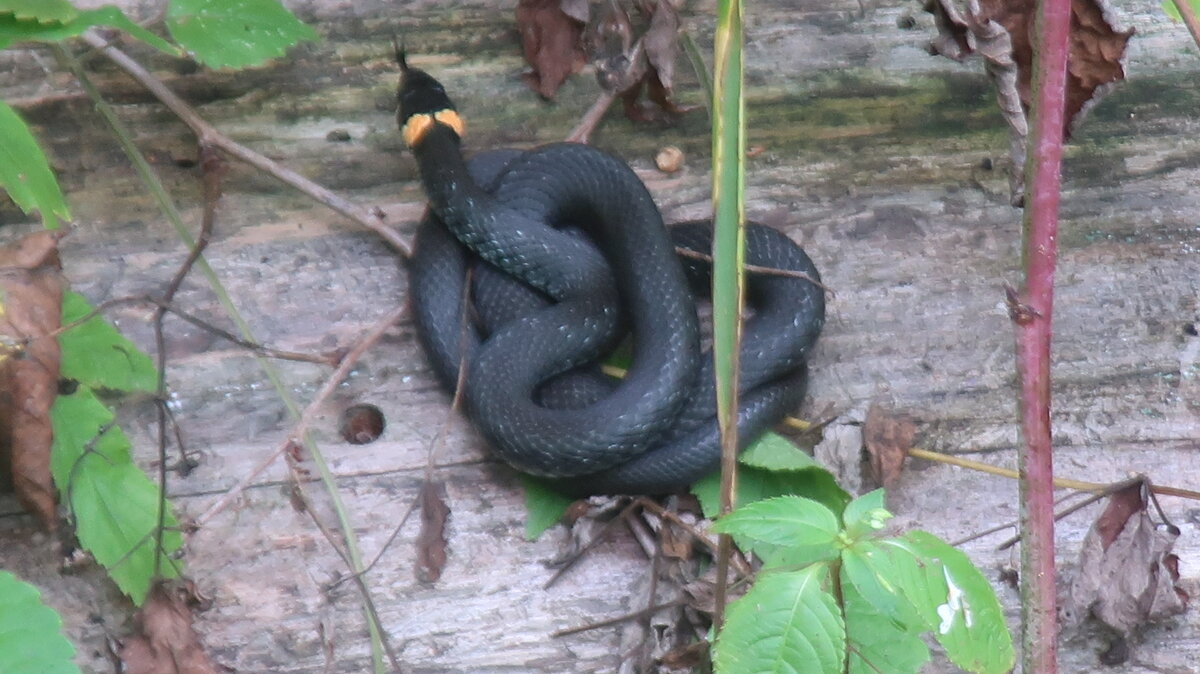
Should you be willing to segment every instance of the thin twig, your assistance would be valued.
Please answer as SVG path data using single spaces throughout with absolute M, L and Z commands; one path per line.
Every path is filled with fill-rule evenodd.
M 393 672 L 401 672 L 399 660 L 391 646 L 387 631 L 382 629 L 382 623 L 370 591 L 363 577 L 365 571 L 353 572 L 358 564 L 349 551 L 342 548 L 344 540 L 335 535 L 332 531 L 317 514 L 311 500 L 305 492 L 303 485 L 305 481 L 296 474 L 301 469 L 289 455 L 288 464 L 293 474 L 298 496 L 304 504 L 304 508 L 314 523 L 343 561 L 352 571 L 349 577 L 356 585 L 366 609 L 370 623 L 376 628 L 379 641 L 391 664 Z
M 272 176 L 350 219 L 370 229 L 390 244 L 405 258 L 410 256 L 409 247 L 399 234 L 384 224 L 382 212 L 378 209 L 365 209 L 263 155 L 235 142 L 217 130 L 161 81 L 140 64 L 90 29 L 81 36 L 84 41 L 96 48 L 115 64 L 141 84 L 174 113 L 195 133 L 201 146 L 210 145 Z
M 148 295 L 131 295 L 107 300 L 97 305 L 85 315 L 46 334 L 43 338 L 56 337 L 78 327 L 116 307 L 129 304 L 149 304 L 165 311 L 203 330 L 241 347 L 266 357 L 271 358 L 333 366 L 337 361 L 337 354 L 312 354 L 275 349 L 240 337 L 181 309 L 177 306 L 160 298 Z
M 832 297 L 837 294 L 828 286 L 804 272 L 756 265 L 747 264 L 742 268 L 748 273 L 779 276 L 805 280 L 820 288 Z M 682 247 L 676 247 L 676 252 L 679 256 L 712 263 L 712 255 Z
M 163 303 L 169 305 L 186 277 L 209 244 L 215 218 L 216 203 L 220 200 L 222 167 L 220 161 L 210 148 L 201 144 L 200 153 L 200 163 L 203 173 L 203 189 L 204 197 L 200 231 L 186 258 L 177 271 L 162 296 Z M 159 498 L 155 539 L 156 549 L 161 551 L 167 511 L 166 489 L 167 473 L 167 399 L 166 364 L 167 356 L 163 321 L 167 312 L 160 306 L 155 312 L 152 321 L 155 337 L 157 365 L 157 421 Z M 154 575 L 159 576 L 161 554 L 155 554 Z
M 1096 502 L 1128 487 L 1145 482 L 1144 476 L 1139 476 L 1108 485 L 1102 492 L 1091 494 L 1083 500 L 1055 513 L 1054 518 L 1056 522 Z M 1022 535 L 1019 533 L 1000 544 L 996 549 L 1000 551 L 1006 550 L 1022 540 Z
M 912 447 L 908 452 L 909 456 L 962 467 L 1012 479 L 1019 479 L 1018 471 L 960 457 Z M 1090 482 L 1056 477 L 1053 482 L 1054 486 L 1092 493 L 1102 493 L 1109 485 L 1102 483 Z M 1196 500 L 1200 500 L 1200 492 L 1152 483 L 1150 487 L 1152 493 L 1162 496 L 1172 496 Z
M 639 500 L 634 500 L 623 508 L 618 515 L 604 524 L 600 531 L 583 547 L 570 556 L 543 585 L 543 589 L 548 589 L 555 583 L 589 551 L 608 536 L 618 523 L 624 520 L 627 515 L 642 505 Z
M 611 626 L 651 616 L 658 611 L 685 605 L 686 601 L 678 599 L 666 603 L 650 606 L 641 610 L 609 619 L 572 628 L 560 630 L 552 633 L 552 637 L 560 637 Z
M 645 509 L 680 527 L 709 550 L 710 554 L 715 558 L 718 553 L 718 545 L 708 536 L 680 518 L 677 514 L 651 499 L 642 497 L 638 499 L 643 507 Z M 734 555 L 731 560 L 735 571 L 739 576 L 746 576 L 750 574 L 751 570 L 745 561 L 738 555 Z
M 1142 481 L 1141 477 L 1108 485 L 1102 490 L 1098 492 L 1072 492 L 1055 501 L 1056 507 L 1081 494 L 1088 494 L 1084 499 L 1057 513 L 1055 519 L 1061 519 L 1096 501 L 1109 495 L 1114 491 Z M 967 543 L 1000 531 L 1016 528 L 1019 524 L 1019 520 L 1012 520 L 971 534 L 950 543 L 953 547 L 958 547 Z M 1019 535 L 998 546 L 998 550 L 1006 549 L 1020 540 Z
M 591 134 L 596 128 L 609 108 L 615 100 L 616 96 L 615 92 L 604 90 L 585 114 L 581 118 L 579 122 L 566 138 L 566 142 L 571 142 L 585 144 L 589 142 Z
M 400 521 L 394 529 L 376 555 L 362 570 L 358 575 L 367 575 L 381 559 L 386 551 L 400 532 L 416 509 L 417 499 L 413 498 Z M 339 583 L 347 577 L 344 577 L 336 582 Z
M 300 442 L 301 438 L 306 434 L 317 412 L 327 399 L 337 388 L 366 352 L 395 324 L 406 314 L 406 306 L 400 305 L 373 326 L 347 353 L 319 390 L 314 398 L 305 409 L 297 423 L 276 450 L 258 464 L 249 474 L 228 490 L 202 514 L 195 520 L 196 526 L 201 526 L 224 509 L 235 499 L 264 471 L 289 448 Z

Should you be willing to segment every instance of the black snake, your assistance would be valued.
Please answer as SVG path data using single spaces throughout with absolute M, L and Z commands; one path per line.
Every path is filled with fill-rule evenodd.
M 427 73 L 407 66 L 402 57 L 398 121 L 416 157 L 431 210 L 420 226 L 409 267 L 410 293 L 419 337 L 444 387 L 454 390 L 461 362 L 466 364 L 466 412 L 500 457 L 520 471 L 556 479 L 556 485 L 569 493 L 659 494 L 679 490 L 717 467 L 719 454 L 711 357 L 701 351 L 695 293 L 704 294 L 710 281 L 707 263 L 676 255 L 676 247 L 707 253 L 712 236 L 705 222 L 666 227 L 646 187 L 624 162 L 590 146 L 560 143 L 529 150 L 488 153 L 467 164 L 459 148 L 462 122 L 441 85 Z M 797 405 L 805 389 L 805 357 L 824 323 L 824 298 L 817 271 L 805 252 L 782 233 L 751 222 L 746 228 L 747 264 L 799 272 L 809 278 L 757 273 L 748 279 L 747 302 L 754 312 L 744 325 L 738 439 L 743 448 Z M 620 381 L 600 374 L 595 364 L 624 339 L 632 347 L 627 373 Z M 469 277 L 474 279 L 470 294 L 463 291 Z

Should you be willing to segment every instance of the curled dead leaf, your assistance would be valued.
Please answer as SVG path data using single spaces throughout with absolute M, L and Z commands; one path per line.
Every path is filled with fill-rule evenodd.
M 27 511 L 35 515 L 47 530 L 56 528 L 56 495 L 50 469 L 50 454 L 53 438 L 50 410 L 57 395 L 60 359 L 58 340 L 48 336 L 61 325 L 63 282 L 57 248 L 61 233 L 40 230 L 0 249 L 0 344 L 8 345 L 0 350 L 0 462 L 7 466 L 6 473 L 20 502 Z
M 879 484 L 886 488 L 891 486 L 899 479 L 908 451 L 912 448 L 916 430 L 913 420 L 907 415 L 893 413 L 876 404 L 872 404 L 867 413 L 863 427 L 863 440 L 868 454 L 873 479 Z
M 447 542 L 445 530 L 450 511 L 445 499 L 445 488 L 443 483 L 426 481 L 419 492 L 421 520 L 421 524 L 417 542 L 417 562 L 415 571 L 418 579 L 423 582 L 435 582 L 441 577 L 447 558 Z
M 1144 624 L 1182 613 L 1186 608 L 1189 597 L 1177 584 L 1179 578 L 1177 558 L 1171 551 L 1180 531 L 1171 524 L 1155 524 L 1147 510 L 1148 485 L 1143 481 L 1114 493 L 1084 539 L 1075 576 L 1071 582 L 1069 599 L 1063 607 L 1064 618 L 1077 625 L 1089 614 L 1127 637 Z
M 516 9 L 516 20 L 521 36 L 524 57 L 532 70 L 523 77 L 527 84 L 544 98 L 552 99 L 565 79 L 582 68 L 587 59 L 580 41 L 585 21 L 578 18 L 581 10 L 577 1 L 569 0 L 519 0 Z M 586 17 L 586 3 L 584 3 L 584 14 Z
M 1037 0 L 968 0 L 965 6 L 955 0 L 926 0 L 925 10 L 934 15 L 937 34 L 930 42 L 930 52 L 961 61 L 973 54 L 980 55 L 995 86 L 1001 110 L 1010 127 L 1013 170 L 1009 177 L 1012 201 L 1019 206 L 1024 190 L 1023 172 L 1029 111 L 1032 99 L 1032 36 Z M 1107 19 L 1105 0 L 1073 0 L 1064 127 L 1065 138 L 1069 138 L 1073 127 L 1079 123 L 1083 112 L 1114 84 L 1124 79 L 1122 59 L 1133 30 L 1117 31 Z
M 122 641 L 119 655 L 126 674 L 216 674 L 219 670 L 204 651 L 193 628 L 192 609 L 202 607 L 205 601 L 196 592 L 193 584 L 176 581 L 160 581 L 150 589 L 146 601 L 135 617 L 135 633 Z

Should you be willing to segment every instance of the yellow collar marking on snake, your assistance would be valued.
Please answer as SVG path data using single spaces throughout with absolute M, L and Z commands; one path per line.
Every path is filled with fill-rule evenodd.
M 426 113 L 414 114 L 407 120 L 402 129 L 402 135 L 405 142 L 409 147 L 415 147 L 424 137 L 433 126 L 435 122 L 440 123 L 452 129 L 461 137 L 465 132 L 465 122 L 455 110 L 447 108 L 438 111 L 432 114 Z

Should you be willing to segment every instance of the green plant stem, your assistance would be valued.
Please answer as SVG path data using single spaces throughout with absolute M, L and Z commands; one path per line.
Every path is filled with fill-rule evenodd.
M 712 78 L 697 44 L 690 31 L 684 31 L 681 36 L 681 44 L 691 66 L 702 87 L 704 95 L 705 110 L 709 117 L 711 123 L 713 112 L 714 99 Z
M 60 49 L 65 61 L 93 101 L 98 112 L 107 123 L 141 179 L 188 250 L 194 249 L 196 244 L 173 201 L 154 171 L 134 143 L 130 134 L 112 108 L 101 96 L 76 59 Z M 352 573 L 361 574 L 363 567 L 362 557 L 348 512 L 342 500 L 333 475 L 311 435 L 306 433 L 301 437 L 330 497 L 346 547 Z M 248 341 L 255 341 L 251 328 L 238 311 L 216 274 L 204 257 L 200 255 L 195 264 L 206 278 L 219 302 L 236 326 L 240 334 Z M 293 420 L 301 418 L 299 406 L 289 392 L 274 364 L 261 355 L 254 355 Z M 387 671 L 384 659 L 383 631 L 374 612 L 364 609 L 370 634 L 374 671 L 379 674 Z M 112 58 L 114 52 L 140 68 L 138 64 L 100 39 L 101 52 Z M 371 602 L 369 595 L 363 600 Z
M 743 297 L 744 237 L 744 182 L 745 122 L 742 86 L 742 0 L 721 0 L 718 7 L 714 62 L 713 113 L 713 202 L 714 214 L 713 265 L 713 350 L 718 416 L 722 449 L 721 502 L 720 511 L 723 516 L 733 510 L 736 491 L 738 381 L 741 321 Z M 731 550 L 730 538 L 723 534 L 719 541 L 714 623 L 719 630 L 723 620 L 727 572 Z
M 1055 584 L 1053 470 L 1050 413 L 1050 359 L 1057 222 L 1061 188 L 1061 170 L 1067 66 L 1071 18 L 1071 0 L 1040 0 L 1034 31 L 1033 105 L 1031 114 L 1023 236 L 1024 287 L 1019 297 L 1020 305 L 1012 311 L 1016 330 L 1021 426 L 1024 444 L 1018 456 L 1018 468 L 1023 478 L 1019 483 L 1022 547 L 1020 576 L 1023 618 L 1023 672 L 1053 674 L 1057 671 L 1057 621 Z
M 1200 20 L 1188 0 L 1173 0 L 1173 3 L 1179 13 L 1181 18 L 1188 30 L 1197 46 L 1200 47 Z

